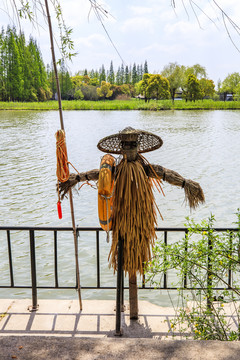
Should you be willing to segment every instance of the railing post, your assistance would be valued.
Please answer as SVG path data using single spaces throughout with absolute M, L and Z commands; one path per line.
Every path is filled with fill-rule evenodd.
M 165 245 L 164 252 L 164 262 L 165 264 L 167 259 L 166 256 L 167 238 L 167 231 L 164 231 L 164 247 Z M 163 277 L 164 275 L 163 282 L 164 280 L 163 287 L 165 289 L 167 289 L 167 273 L 164 267 L 164 273 Z
M 118 262 L 117 281 L 116 301 L 116 329 L 115 334 L 116 336 L 120 336 L 122 335 L 121 326 L 121 314 L 122 306 L 121 302 L 122 298 L 122 277 L 123 273 L 122 268 L 123 258 L 123 240 L 119 234 L 118 243 Z
M 185 258 L 187 257 L 188 249 L 188 231 L 186 228 L 185 233 Z M 186 269 L 184 276 L 184 287 L 186 290 L 187 286 L 187 271 Z
M 210 232 L 208 230 L 208 250 L 207 269 L 207 308 L 210 309 L 211 309 L 212 301 L 212 249 L 213 245 L 212 240 L 212 236 Z
M 37 288 L 36 269 L 36 265 L 35 246 L 35 241 L 34 230 L 29 230 L 30 240 L 30 249 L 31 267 L 31 271 L 32 289 L 32 306 L 29 307 L 30 312 L 31 311 L 35 311 L 38 309 L 37 300 Z
M 12 256 L 11 245 L 10 232 L 11 231 L 7 230 L 7 234 L 8 248 L 9 263 L 10 279 L 11 283 L 11 287 L 14 287 L 14 282 L 13 269 Z
M 232 278 L 232 260 L 229 261 L 228 278 L 228 286 L 229 290 L 231 288 Z M 232 237 L 232 233 L 230 233 L 229 236 L 229 254 L 231 258 L 232 256 L 233 248 Z
M 96 230 L 96 248 L 97 264 L 97 288 L 100 288 L 100 255 L 99 238 L 99 230 Z
M 57 288 L 59 287 L 58 278 L 58 258 L 57 241 L 57 231 L 54 231 L 54 264 L 55 280 L 55 287 Z

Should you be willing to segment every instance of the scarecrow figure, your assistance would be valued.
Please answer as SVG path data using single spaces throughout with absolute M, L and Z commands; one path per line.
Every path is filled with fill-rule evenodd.
M 152 190 L 153 184 L 162 192 L 161 183 L 162 180 L 174 185 L 178 186 L 184 189 L 186 201 L 193 210 L 201 203 L 205 202 L 203 191 L 198 183 L 184 178 L 176 172 L 165 168 L 159 165 L 150 164 L 141 154 L 147 152 L 152 151 L 161 147 L 163 143 L 162 139 L 158 136 L 152 133 L 127 127 L 122 131 L 116 134 L 103 138 L 97 145 L 98 149 L 106 153 L 122 155 L 120 162 L 112 168 L 112 174 L 114 178 L 114 185 L 112 195 L 112 242 L 109 257 L 109 262 L 115 271 L 118 266 L 118 246 L 120 237 L 123 241 L 123 249 L 122 264 L 124 272 L 129 274 L 130 304 L 130 318 L 138 318 L 136 274 L 144 275 L 144 263 L 150 259 L 151 255 L 151 249 L 156 238 L 155 229 L 157 221 L 157 207 Z M 99 170 L 97 169 L 77 174 L 71 174 L 69 180 L 59 184 L 59 188 L 62 199 L 70 188 L 79 182 L 88 181 L 97 181 L 99 177 Z

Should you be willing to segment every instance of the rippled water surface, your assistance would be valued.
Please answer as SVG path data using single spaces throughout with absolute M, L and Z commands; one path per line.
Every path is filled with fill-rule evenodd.
M 157 202 L 164 218 L 164 222 L 159 219 L 158 226 L 181 227 L 189 215 L 198 220 L 208 217 L 212 212 L 216 218 L 216 226 L 234 226 L 235 216 L 240 197 L 240 163 L 239 159 L 240 149 L 240 111 L 178 111 L 174 112 L 102 111 L 64 111 L 64 117 L 69 159 L 80 172 L 98 168 L 102 154 L 95 146 L 101 138 L 130 126 L 153 132 L 161 136 L 164 142 L 162 147 L 156 151 L 146 154 L 147 160 L 178 172 L 183 176 L 194 180 L 200 183 L 205 193 L 206 203 L 191 213 L 185 205 L 183 190 L 164 183 L 165 198 L 156 193 Z M 1 141 L 0 146 L 1 195 L 0 202 L 0 225 L 53 226 L 72 226 L 68 199 L 63 202 L 63 220 L 58 220 L 56 209 L 57 196 L 55 191 L 56 177 L 55 132 L 60 126 L 57 112 L 0 111 Z M 85 185 L 79 193 L 74 193 L 74 203 L 76 224 L 80 226 L 98 226 L 97 205 L 97 191 Z M 36 240 L 37 248 L 37 267 L 40 284 L 53 284 L 53 252 L 52 241 L 48 235 L 39 233 Z M 29 265 L 29 253 L 28 234 L 14 232 L 13 237 L 13 252 L 16 283 L 30 283 L 30 275 L 26 269 Z M 80 235 L 79 249 L 82 260 L 80 265 L 81 281 L 95 284 L 95 237 L 88 232 Z M 71 234 L 59 236 L 59 260 L 60 282 L 74 285 L 73 239 Z M 108 269 L 107 259 L 109 248 L 102 233 L 101 238 L 101 247 L 103 283 L 115 283 L 115 279 Z M 8 276 L 6 234 L 0 233 L 2 254 L 0 266 L 2 284 L 8 283 Z M 2 296 L 30 296 L 26 291 L 18 291 L 0 290 Z M 116 293 L 106 292 L 95 292 L 94 297 L 112 298 Z M 56 292 L 41 291 L 39 297 L 56 297 Z M 75 297 L 75 292 L 57 292 L 59 297 Z M 85 291 L 84 298 L 92 297 L 92 292 Z M 158 302 L 159 295 L 152 295 L 153 301 Z M 161 299 L 165 300 L 165 295 L 161 294 Z M 144 299 L 149 295 L 141 295 Z

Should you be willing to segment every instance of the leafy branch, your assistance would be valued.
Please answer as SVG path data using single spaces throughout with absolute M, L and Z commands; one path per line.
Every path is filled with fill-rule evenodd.
M 238 208 L 237 215 L 237 222 L 238 230 L 233 232 L 218 233 L 214 229 L 214 223 L 215 219 L 213 215 L 199 224 L 188 218 L 186 234 L 182 241 L 178 241 L 169 245 L 159 241 L 156 245 L 153 251 L 153 256 L 146 267 L 146 281 L 159 287 L 162 279 L 158 280 L 158 275 L 166 274 L 171 270 L 177 271 L 174 283 L 178 287 L 179 295 L 182 305 L 176 312 L 176 316 L 172 323 L 174 330 L 179 324 L 183 332 L 186 322 L 194 335 L 194 338 L 203 339 L 235 340 L 240 338 L 240 317 L 239 309 L 240 291 L 238 274 L 240 269 L 239 251 L 240 239 L 240 211 Z M 234 308 L 232 314 L 233 317 L 237 318 L 237 330 L 232 330 L 232 326 L 227 320 L 226 314 L 224 310 L 224 304 L 229 304 Z M 192 309 L 188 308 L 189 294 L 189 290 L 192 296 Z M 231 276 L 226 281 L 225 277 L 230 275 L 230 271 L 237 277 L 234 282 Z M 188 277 L 189 286 L 183 286 L 183 281 Z M 201 293 L 205 295 L 202 300 Z M 220 292 L 221 296 L 217 296 Z

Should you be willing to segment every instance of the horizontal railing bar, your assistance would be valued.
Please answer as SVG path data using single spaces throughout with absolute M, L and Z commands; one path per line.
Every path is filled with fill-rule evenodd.
M 16 231 L 25 230 L 46 231 L 73 231 L 73 228 L 71 227 L 40 227 L 22 226 L 0 226 L 0 231 L 3 230 L 12 230 Z M 104 231 L 102 228 L 98 227 L 77 227 L 77 231 Z
M 190 287 L 184 288 L 186 287 L 170 287 L 166 288 L 162 287 L 141 287 L 138 287 L 138 290 L 207 290 L 207 288 L 206 287 L 202 288 L 198 287 L 196 288 Z M 68 287 L 65 286 L 56 288 L 57 287 L 51 286 L 53 287 L 47 286 L 37 286 L 37 289 L 44 290 L 48 289 L 53 290 L 76 290 L 77 288 L 76 286 Z M 99 288 L 91 286 L 81 286 L 81 290 L 116 290 L 116 286 L 109 286 L 103 287 L 105 286 Z M 0 286 L 0 288 L 7 289 L 32 289 L 32 287 L 30 286 L 15 286 L 13 287 L 9 286 Z M 220 288 L 212 288 L 212 290 L 229 290 L 228 287 L 222 287 Z M 124 287 L 125 290 L 128 290 L 129 288 L 128 286 Z
M 0 226 L 0 231 L 3 230 L 10 230 L 18 231 L 22 230 L 49 231 L 73 231 L 73 227 L 41 227 L 21 226 Z M 163 231 L 174 232 L 182 232 L 186 231 L 187 227 L 170 228 L 168 227 L 158 227 L 154 229 L 156 230 L 155 231 L 165 232 Z M 105 231 L 100 227 L 76 227 L 77 231 Z M 224 228 L 220 227 L 220 228 L 216 227 L 211 230 L 218 231 L 239 231 L 239 229 L 238 228 L 234 228 L 228 227 Z M 208 230 L 203 228 L 202 231 L 205 231 Z

